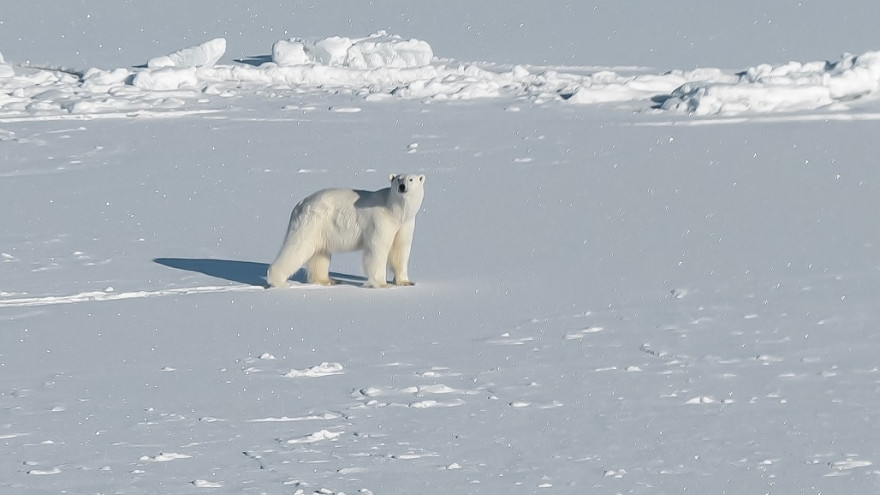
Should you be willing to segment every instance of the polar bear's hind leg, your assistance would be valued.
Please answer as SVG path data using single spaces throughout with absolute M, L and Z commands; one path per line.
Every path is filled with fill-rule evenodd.
M 315 248 L 314 243 L 305 238 L 308 236 L 302 236 L 302 230 L 289 235 L 277 257 L 270 266 L 267 273 L 267 281 L 271 287 L 285 288 L 290 286 L 288 279 L 305 263 L 315 255 Z M 329 267 L 329 257 L 327 263 Z
M 335 285 L 337 282 L 331 279 L 329 275 L 329 268 L 331 256 L 329 252 L 325 251 L 318 251 L 312 256 L 308 262 L 307 273 L 307 279 L 308 283 L 322 285 Z

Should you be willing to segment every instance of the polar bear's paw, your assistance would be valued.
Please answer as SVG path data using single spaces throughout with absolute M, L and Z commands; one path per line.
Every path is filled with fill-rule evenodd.
M 368 288 L 388 288 L 392 286 L 392 285 L 387 283 L 382 283 L 366 282 L 363 287 Z
M 291 287 L 290 281 L 286 280 L 273 280 L 269 279 L 271 280 L 267 280 L 270 289 L 271 288 L 287 288 Z
M 398 286 L 413 286 L 416 284 L 413 282 L 408 280 L 405 280 L 401 281 L 395 281 L 394 284 Z

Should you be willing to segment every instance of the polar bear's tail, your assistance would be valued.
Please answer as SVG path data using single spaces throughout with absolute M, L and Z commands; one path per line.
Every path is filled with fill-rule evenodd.
M 314 255 L 316 248 L 314 237 L 309 235 L 309 222 L 303 222 L 307 225 L 295 225 L 290 229 L 278 255 L 269 268 L 267 274 L 267 281 L 271 287 L 289 287 L 288 279 L 308 260 Z

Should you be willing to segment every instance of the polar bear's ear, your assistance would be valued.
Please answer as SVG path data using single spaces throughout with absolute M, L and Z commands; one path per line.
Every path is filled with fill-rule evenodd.
M 424 183 L 425 179 L 425 175 L 423 174 L 422 174 L 418 176 L 419 181 L 422 183 Z
M 396 178 L 396 175 L 394 174 L 390 174 L 389 176 L 389 180 L 390 182 L 394 182 Z

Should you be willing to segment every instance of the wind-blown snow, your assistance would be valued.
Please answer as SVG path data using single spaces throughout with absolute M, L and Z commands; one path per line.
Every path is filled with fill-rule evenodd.
M 0 118 L 16 116 L 83 115 L 108 112 L 125 112 L 181 108 L 210 95 L 229 96 L 271 89 L 278 91 L 352 93 L 368 99 L 392 95 L 400 98 L 428 100 L 468 100 L 486 98 L 524 99 L 534 104 L 558 100 L 580 105 L 627 104 L 643 111 L 671 111 L 703 116 L 806 111 L 850 105 L 857 99 L 875 96 L 880 88 L 880 52 L 868 52 L 858 56 L 847 55 L 836 62 L 789 63 L 776 66 L 762 64 L 736 73 L 710 67 L 653 74 L 608 70 L 585 71 L 577 68 L 550 68 L 519 65 L 510 67 L 436 59 L 429 43 L 380 32 L 364 38 L 332 37 L 314 40 L 294 38 L 276 42 L 271 48 L 270 61 L 257 66 L 245 63 L 218 65 L 226 50 L 226 41 L 221 38 L 149 60 L 145 68 L 90 69 L 80 76 L 51 70 L 12 67 L 0 61 Z

